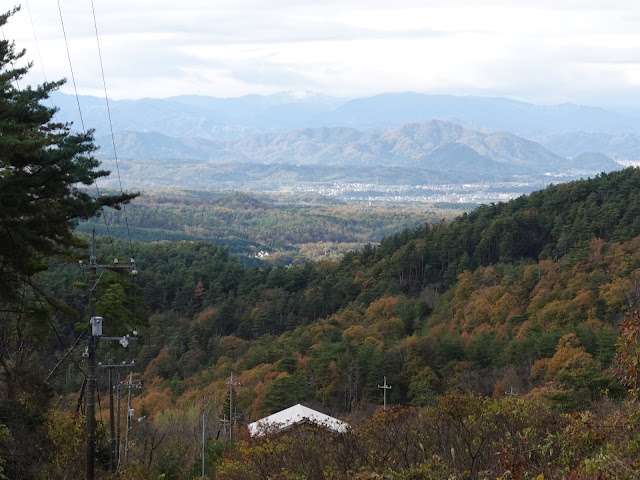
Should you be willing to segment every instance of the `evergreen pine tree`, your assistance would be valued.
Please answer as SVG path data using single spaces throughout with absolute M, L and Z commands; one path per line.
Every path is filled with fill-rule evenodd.
M 93 132 L 71 134 L 70 125 L 55 122 L 53 118 L 57 109 L 44 105 L 51 93 L 63 85 L 64 81 L 48 82 L 34 88 L 21 83 L 31 65 L 18 66 L 26 51 L 17 51 L 13 42 L 0 39 L 0 301 L 7 302 L 16 298 L 18 291 L 27 278 L 47 268 L 46 257 L 66 253 L 70 247 L 80 245 L 72 232 L 78 218 L 87 219 L 98 214 L 103 206 L 116 207 L 132 199 L 136 195 L 104 195 L 96 198 L 83 191 L 82 186 L 91 186 L 97 178 L 107 176 L 109 171 L 97 170 L 100 162 L 91 155 L 97 148 L 93 142 Z M 10 16 L 16 12 L 18 8 L 0 15 L 0 27 L 6 24 Z

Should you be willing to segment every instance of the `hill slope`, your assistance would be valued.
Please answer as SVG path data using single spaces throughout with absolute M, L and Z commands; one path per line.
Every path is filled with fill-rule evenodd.
M 373 387 L 383 371 L 394 385 L 391 402 L 428 403 L 433 395 L 455 388 L 471 388 L 489 395 L 503 380 L 526 392 L 547 381 L 531 375 L 534 363 L 556 355 L 564 336 L 574 334 L 573 345 L 595 370 L 585 378 L 608 382 L 611 393 L 619 391 L 612 379 L 598 373 L 611 362 L 616 334 L 613 327 L 626 307 L 639 305 L 640 295 L 634 280 L 640 264 L 640 170 L 629 169 L 589 180 L 558 185 L 504 204 L 482 207 L 450 223 L 404 231 L 383 240 L 379 247 L 365 246 L 362 251 L 348 254 L 339 263 L 327 261 L 296 266 L 244 269 L 217 247 L 190 243 L 140 246 L 140 285 L 144 286 L 154 314 L 141 355 L 147 383 L 164 402 L 182 401 L 197 393 L 188 385 L 223 383 L 230 370 L 237 372 L 248 392 L 239 406 L 252 420 L 292 399 L 318 401 L 336 411 L 345 412 L 361 401 L 376 401 L 380 393 Z M 556 380 L 567 384 L 566 407 L 598 399 L 600 390 L 594 387 L 586 397 L 563 377 Z M 190 340 L 165 344 L 166 338 Z M 147 409 L 160 408 L 149 402 Z
M 637 431 L 632 421 L 638 413 L 637 398 L 622 410 L 617 402 L 627 393 L 608 368 L 615 351 L 616 325 L 626 310 L 640 308 L 640 170 L 628 169 L 589 180 L 557 185 L 505 204 L 485 206 L 454 221 L 401 232 L 384 240 L 379 247 L 366 246 L 337 262 L 327 261 L 287 267 L 244 268 L 223 248 L 195 242 L 136 244 L 104 241 L 100 252 L 107 259 L 135 248 L 140 270 L 137 278 L 151 309 L 149 324 L 140 329 L 136 381 L 144 381 L 144 390 L 133 398 L 132 407 L 146 416 L 146 422 L 131 432 L 137 440 L 166 438 L 157 445 L 158 471 L 164 472 L 170 458 L 173 472 L 185 469 L 185 445 L 197 453 L 193 425 L 200 423 L 202 396 L 212 399 L 213 424 L 226 413 L 229 372 L 240 382 L 234 397 L 238 423 L 245 424 L 300 401 L 333 415 L 351 414 L 355 428 L 383 399 L 378 386 L 386 377 L 389 403 L 434 407 L 417 411 L 390 408 L 347 439 L 344 455 L 352 455 L 354 440 L 364 441 L 364 450 L 371 451 L 370 437 L 384 442 L 379 471 L 389 471 L 389 438 L 402 447 L 415 444 L 417 428 L 432 428 L 424 439 L 447 439 L 437 458 L 438 463 L 451 452 L 449 439 L 468 434 L 457 446 L 456 454 L 470 444 L 494 454 L 484 446 L 522 440 L 513 464 L 517 469 L 532 461 L 530 477 L 540 476 L 540 465 L 555 466 L 551 478 L 567 473 L 567 444 L 576 469 L 611 446 L 610 439 L 627 438 L 615 452 L 621 459 L 637 458 Z M 275 475 L 281 472 L 282 454 L 294 451 L 299 462 L 298 443 L 284 443 L 281 435 L 224 454 L 227 460 L 250 457 L 261 467 L 267 451 Z M 43 280 L 82 313 L 87 300 L 71 287 L 78 276 L 77 266 L 66 264 L 48 272 Z M 98 296 L 112 300 L 98 305 L 100 315 L 116 304 L 120 313 L 128 302 L 113 301 L 135 291 L 128 280 L 105 272 L 98 284 Z M 71 368 L 60 371 L 51 385 L 64 394 L 72 392 L 73 407 L 85 375 Z M 76 336 L 71 319 L 61 318 L 56 332 L 71 344 Z M 265 206 L 241 194 L 219 201 L 240 210 L 246 204 Z M 528 455 L 543 446 L 562 451 L 559 457 Z M 637 380 L 637 341 L 628 366 Z M 595 422 L 603 404 L 615 417 Z M 603 470 L 605 478 L 620 478 L 617 459 L 613 470 Z M 308 446 L 309 456 L 319 448 L 315 431 Z M 118 363 L 131 353 L 117 349 L 112 352 Z M 420 462 L 431 450 L 415 447 Z M 589 414 L 569 416 L 556 413 L 589 410 Z M 522 429 L 512 430 L 509 422 L 524 422 Z M 527 426 L 532 418 L 540 420 L 534 429 Z M 507 392 L 518 397 L 499 400 Z M 626 478 L 635 478 L 635 464 Z
M 455 123 L 434 120 L 424 123 L 404 125 L 385 131 L 361 131 L 344 127 L 306 129 L 280 133 L 261 133 L 230 140 L 207 140 L 196 138 L 172 138 L 156 133 L 122 132 L 115 137 L 120 156 L 127 159 L 123 173 L 126 182 L 132 182 L 133 176 L 142 187 L 186 185 L 202 188 L 256 188 L 265 187 L 271 178 L 260 173 L 267 166 L 283 166 L 288 173 L 280 176 L 275 184 L 279 188 L 307 183 L 368 182 L 373 180 L 384 185 L 430 185 L 440 183 L 468 183 L 474 181 L 530 181 L 548 183 L 550 175 L 588 175 L 620 168 L 620 165 L 603 155 L 569 161 L 545 149 L 536 143 L 509 133 L 484 133 L 467 129 Z M 111 149 L 105 146 L 101 151 L 108 167 Z M 110 138 L 100 138 L 99 143 L 110 145 Z M 406 173 L 400 176 L 390 169 L 403 169 Z M 250 184 L 255 179 L 261 179 L 258 184 Z M 155 170 L 148 167 L 157 164 Z M 221 165 L 226 171 L 220 173 Z

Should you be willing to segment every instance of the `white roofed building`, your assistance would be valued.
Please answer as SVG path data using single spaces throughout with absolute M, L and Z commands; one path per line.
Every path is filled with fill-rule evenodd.
M 349 424 L 335 418 L 299 404 L 293 406 L 252 423 L 248 425 L 249 434 L 254 437 L 282 431 L 296 425 L 305 423 L 324 427 L 331 431 L 338 433 L 344 433 L 348 429 Z

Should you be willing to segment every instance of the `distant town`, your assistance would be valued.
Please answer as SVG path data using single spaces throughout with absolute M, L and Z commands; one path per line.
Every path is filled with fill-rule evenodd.
M 503 182 L 486 182 L 455 184 L 405 185 L 384 185 L 368 183 L 349 183 L 335 182 L 332 186 L 308 184 L 299 185 L 292 188 L 294 193 L 311 193 L 335 197 L 345 201 L 374 202 L 419 203 L 435 203 L 484 204 L 508 201 L 512 199 L 544 187 L 553 182 L 549 182 L 545 184 L 539 181 Z

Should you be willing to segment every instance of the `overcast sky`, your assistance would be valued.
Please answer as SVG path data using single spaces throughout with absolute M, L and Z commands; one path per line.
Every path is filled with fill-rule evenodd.
M 640 105 L 640 2 L 636 0 L 306 0 L 93 0 L 109 97 L 116 99 L 194 94 L 224 97 L 281 92 L 313 92 L 346 97 L 361 97 L 386 92 L 408 91 L 445 94 L 503 96 L 543 104 L 570 102 L 597 105 Z M 70 69 L 56 0 L 22 0 L 22 10 L 2 29 L 5 37 L 28 49 L 27 58 L 35 62 L 30 82 L 67 77 L 70 83 L 62 91 L 72 92 Z M 104 96 L 90 0 L 59 0 L 78 89 L 80 93 Z

